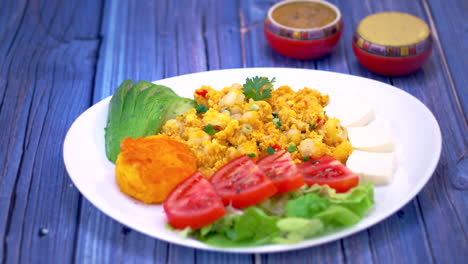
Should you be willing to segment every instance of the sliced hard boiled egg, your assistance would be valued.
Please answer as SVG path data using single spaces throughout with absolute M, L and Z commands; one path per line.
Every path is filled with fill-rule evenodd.
M 353 148 L 359 150 L 365 151 L 380 152 L 390 152 L 394 151 L 394 142 L 390 127 L 387 123 L 380 121 L 367 126 L 361 127 L 351 127 L 347 128 L 348 138 Z
M 382 185 L 390 183 L 392 181 L 394 172 L 396 167 L 396 159 L 394 153 L 383 153 L 369 152 L 354 150 L 347 160 L 346 165 L 349 169 L 360 177 L 360 180 L 369 181 L 373 182 L 376 185 Z
M 340 97 L 333 99 L 330 103 L 325 109 L 327 116 L 336 118 L 340 120 L 340 124 L 345 128 L 350 127 L 357 127 L 366 125 L 375 118 L 374 112 L 372 107 L 366 102 L 356 97 L 352 96 L 347 96 L 345 97 Z

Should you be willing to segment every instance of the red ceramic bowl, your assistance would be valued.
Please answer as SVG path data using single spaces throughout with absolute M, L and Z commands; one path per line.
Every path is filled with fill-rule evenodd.
M 423 52 L 412 56 L 404 57 L 394 57 L 384 56 L 373 54 L 360 48 L 354 41 L 353 44 L 353 50 L 359 62 L 364 66 L 371 71 L 381 75 L 390 76 L 401 76 L 410 74 L 417 71 L 425 64 L 428 59 L 430 55 L 432 50 L 432 46 Z
M 354 34 L 352 43 L 354 53 L 358 61 L 369 70 L 378 74 L 389 76 L 400 76 L 409 74 L 415 72 L 423 66 L 430 56 L 432 49 L 432 38 L 429 28 L 425 22 L 416 17 L 409 14 L 394 12 L 384 12 L 371 15 L 363 19 L 358 26 Z
M 343 32 L 343 23 L 341 19 L 341 13 L 337 7 L 325 1 L 307 0 L 294 0 L 279 2 L 270 8 L 264 24 L 264 30 L 265 36 L 268 42 L 274 50 L 283 55 L 291 58 L 305 60 L 318 58 L 328 54 L 335 48 Z M 275 9 L 290 2 L 316 2 L 325 5 L 331 9 L 336 13 L 336 17 L 334 21 L 322 27 L 302 29 L 288 27 L 278 23 L 274 20 L 272 14 Z

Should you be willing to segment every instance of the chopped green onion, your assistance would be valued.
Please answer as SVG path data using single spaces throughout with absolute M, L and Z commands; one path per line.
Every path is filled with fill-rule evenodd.
M 230 115 L 232 113 L 225 107 L 224 106 L 221 110 L 222 113 L 226 113 Z
M 205 113 L 207 112 L 209 108 L 207 107 L 203 104 L 199 104 L 196 108 L 196 112 L 199 114 L 201 113 Z
M 294 145 L 289 145 L 288 148 L 288 152 L 292 153 L 292 152 L 296 151 L 296 146 Z
M 249 124 L 243 124 L 241 128 L 241 131 L 246 134 L 248 134 L 252 133 L 253 129 L 253 127 Z
M 280 129 L 282 125 L 282 124 L 279 119 L 280 118 L 273 118 L 272 121 L 278 129 Z
M 271 147 L 269 146 L 267 149 L 267 153 L 271 155 L 275 153 L 275 150 Z
M 279 115 L 276 113 L 272 113 L 272 116 L 275 118 L 279 118 Z
M 316 129 L 316 125 L 314 124 L 309 124 L 309 126 L 311 130 L 315 130 Z
M 303 161 L 306 162 L 310 160 L 310 156 L 305 156 L 304 158 L 303 156 Z
M 216 134 L 217 131 L 215 129 L 211 124 L 206 125 L 203 129 L 203 131 L 212 136 Z
M 251 153 L 247 154 L 247 156 L 252 158 L 256 156 L 254 153 Z
M 259 106 L 256 104 L 252 104 L 250 108 L 250 110 L 255 111 L 259 110 Z

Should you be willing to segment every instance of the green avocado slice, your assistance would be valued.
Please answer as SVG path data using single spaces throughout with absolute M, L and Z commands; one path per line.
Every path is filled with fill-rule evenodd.
M 117 157 L 120 152 L 120 141 L 126 137 L 137 138 L 152 135 L 159 133 L 166 121 L 181 115 L 190 109 L 196 107 L 196 101 L 178 96 L 173 90 L 165 86 L 155 84 L 145 81 L 141 81 L 135 84 L 132 80 L 125 80 L 119 87 L 111 98 L 105 131 L 105 144 L 106 154 L 109 160 L 115 163 Z

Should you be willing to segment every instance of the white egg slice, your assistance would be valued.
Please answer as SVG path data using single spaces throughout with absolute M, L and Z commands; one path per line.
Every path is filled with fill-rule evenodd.
M 374 110 L 368 103 L 361 99 L 353 96 L 342 97 L 334 98 L 330 103 L 325 109 L 327 116 L 337 118 L 340 120 L 340 124 L 345 128 L 350 127 L 354 127 L 365 126 L 375 118 Z
M 347 128 L 348 137 L 352 147 L 358 150 L 376 152 L 390 152 L 394 151 L 395 146 L 392 134 L 390 127 L 386 122 L 378 121 L 371 124 L 367 126 L 359 127 L 351 127 Z
M 370 181 L 377 185 L 381 185 L 388 184 L 392 181 L 394 173 L 396 166 L 396 159 L 394 153 L 383 153 L 369 152 L 354 150 L 347 160 L 346 165 L 349 169 L 359 176 L 361 181 Z

